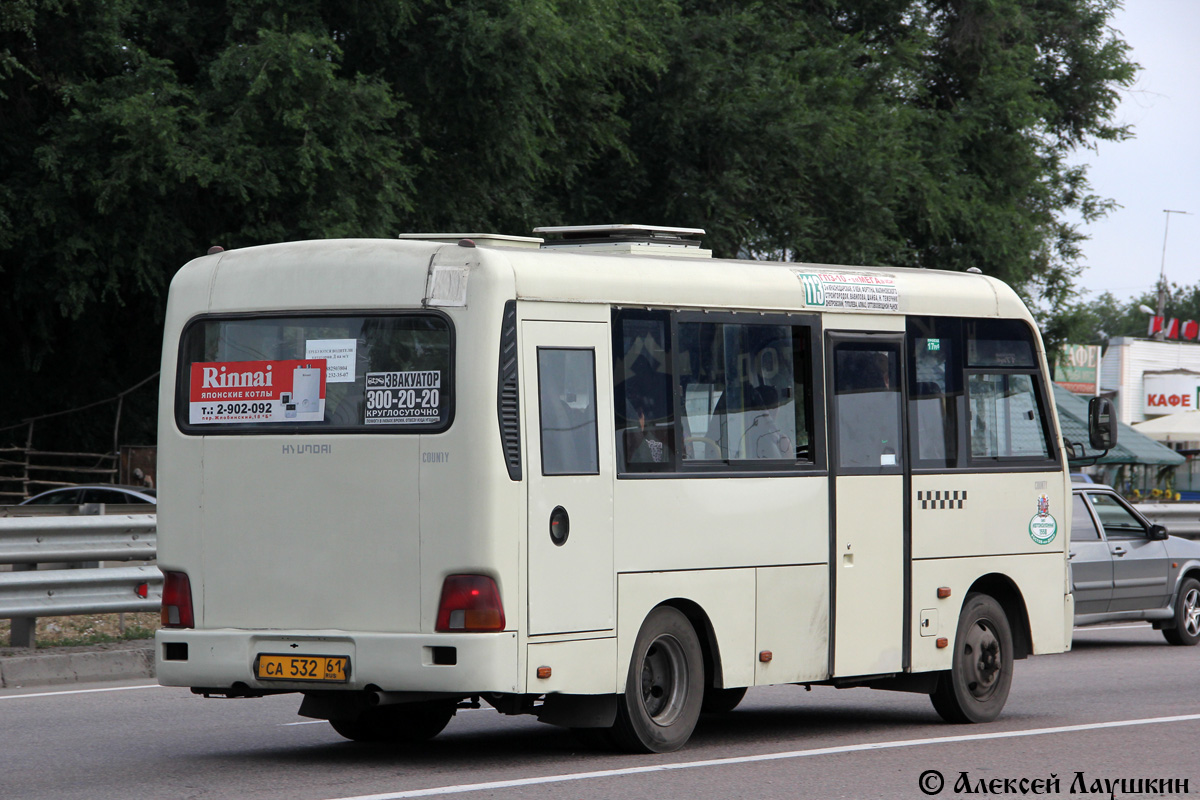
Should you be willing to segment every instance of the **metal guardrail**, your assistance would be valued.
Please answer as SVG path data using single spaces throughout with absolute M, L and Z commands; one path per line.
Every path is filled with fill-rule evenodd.
M 147 566 L 113 568 L 22 571 L 0 574 L 0 617 L 34 617 L 158 610 L 161 604 L 162 575 L 156 567 Z
M 140 514 L 136 515 L 15 517 L 0 518 L 0 563 L 23 564 L 112 560 L 154 560 L 156 553 L 156 514 Z
M 0 618 L 12 618 L 12 646 L 33 647 L 34 624 L 37 617 L 100 613 L 155 611 L 161 606 L 162 576 L 156 566 L 99 567 L 101 561 L 153 561 L 156 556 L 156 514 L 143 512 L 145 507 L 132 507 L 138 513 L 105 514 L 105 506 L 62 507 L 57 516 L 27 507 L 0 508 L 0 564 L 12 565 L 12 571 L 0 572 Z M 110 510 L 129 511 L 131 507 L 121 505 Z M 67 568 L 70 564 L 91 568 Z M 39 570 L 39 565 L 53 567 Z
M 1200 538 L 1200 503 L 1160 503 L 1158 504 L 1135 504 L 1134 507 L 1152 522 L 1165 526 L 1170 534 L 1193 539 Z

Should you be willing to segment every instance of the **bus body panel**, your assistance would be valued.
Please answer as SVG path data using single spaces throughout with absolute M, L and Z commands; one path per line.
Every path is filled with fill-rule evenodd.
M 900 475 L 854 475 L 838 477 L 835 545 L 833 557 L 834 589 L 834 677 L 900 672 L 903 668 L 904 588 L 903 484 Z
M 189 574 L 197 628 L 245 630 L 227 635 L 252 642 L 256 630 L 294 630 L 296 637 L 323 630 L 399 634 L 432 633 L 443 579 L 448 573 L 484 573 L 497 580 L 512 630 L 523 624 L 519 549 L 510 544 L 523 524 L 524 489 L 495 468 L 503 458 L 496 432 L 494 392 L 500 310 L 481 303 L 470 315 L 457 308 L 445 309 L 456 334 L 456 372 L 484 376 L 487 391 L 462 391 L 455 397 L 458 420 L 445 433 L 375 435 L 371 433 L 292 435 L 183 435 L 176 426 L 173 414 L 179 339 L 186 325 L 197 316 L 265 312 L 319 313 L 342 310 L 420 312 L 430 263 L 439 248 L 423 243 L 356 241 L 299 243 L 228 252 L 192 261 L 176 275 L 165 337 L 161 429 L 160 566 Z M 512 272 L 502 255 L 471 271 L 472 286 L 483 297 L 512 294 Z M 212 664 L 202 647 L 192 646 L 190 663 L 171 663 L 163 680 L 186 685 L 207 684 Z M 516 676 L 524 654 L 514 646 L 497 685 L 510 692 L 524 681 Z M 243 679 L 255 655 L 243 647 L 239 666 L 217 685 Z M 460 669 L 439 667 L 447 682 L 474 669 L 466 664 Z M 209 631 L 177 631 L 167 637 L 185 641 Z M 418 664 L 425 645 L 402 644 L 411 649 Z
M 616 567 L 619 572 L 812 564 L 827 564 L 829 548 L 828 477 L 822 476 L 756 477 L 744 474 L 733 478 L 658 478 L 618 479 L 615 489 L 614 528 Z
M 1065 652 L 1070 646 L 1070 627 L 1064 628 L 1058 615 L 1060 609 L 1070 611 L 1069 596 L 1064 590 L 1062 580 L 1062 558 L 1055 553 L 1031 554 L 914 560 L 912 565 L 913 583 L 912 615 L 915 621 L 912 636 L 912 672 L 950 669 L 959 611 L 972 585 L 982 577 L 993 575 L 1005 576 L 1014 583 L 1027 612 L 1034 654 Z M 944 587 L 950 590 L 949 598 L 939 599 L 937 590 Z M 924 628 L 918 623 L 923 617 L 933 621 Z M 938 638 L 946 638 L 948 646 L 938 647 Z M 1010 625 L 1015 628 L 1021 622 L 1010 617 Z
M 259 436 L 255 437 L 212 437 L 205 456 L 205 497 L 219 496 L 220 502 L 204 502 L 198 510 L 205 539 L 203 558 L 198 575 L 206 586 L 202 617 L 207 628 L 337 629 L 382 632 L 416 632 L 421 631 L 418 466 L 421 437 L 391 437 L 387 467 L 377 461 L 383 437 L 289 437 Z M 386 487 L 369 493 L 370 503 L 347 501 L 378 482 L 381 466 L 390 473 Z M 353 545 L 359 536 L 381 544 L 372 548 Z
M 826 563 L 813 565 L 769 567 L 756 569 L 756 642 L 755 685 L 765 685 L 825 680 L 829 677 L 829 571 Z M 766 661 L 762 656 L 763 652 L 771 654 Z
M 629 663 L 641 624 L 652 609 L 665 603 L 701 609 L 711 627 L 716 640 L 725 688 L 754 685 L 757 656 L 755 649 L 755 627 L 746 623 L 754 618 L 756 595 L 755 569 L 716 569 L 710 570 L 618 574 L 617 692 L 625 691 Z
M 552 642 L 530 643 L 527 647 L 527 666 L 525 677 L 525 691 L 536 694 L 555 692 L 589 695 L 611 694 L 617 691 L 617 675 L 619 671 L 617 659 L 617 637 L 604 637 Z M 552 671 L 548 678 L 538 678 L 538 668 L 549 667 Z
M 1062 490 L 1062 474 L 1042 471 L 1014 472 L 987 471 L 983 472 L 954 472 L 914 475 L 912 481 L 912 550 L 914 559 L 1020 554 L 1064 553 L 1070 534 L 1067 512 L 1070 507 L 1070 495 Z M 1053 540 L 1039 544 L 1031 534 L 1031 522 L 1052 519 L 1056 529 Z M 1039 515 L 1039 502 L 1045 496 L 1047 515 Z M 1035 534 L 1045 540 L 1045 525 L 1038 525 Z
M 750 309 L 766 311 L 815 311 L 838 314 L 834 309 L 805 305 L 805 290 L 797 274 L 809 272 L 837 272 L 894 275 L 899 291 L 899 306 L 896 312 L 845 313 L 857 319 L 854 329 L 867 329 L 878 320 L 913 314 L 976 317 L 1010 317 L 1033 322 L 1030 314 L 1014 291 L 998 280 L 981 275 L 905 268 L 873 268 L 773 262 L 659 257 L 636 257 L 544 250 L 511 250 L 504 251 L 515 269 L 517 299 L 591 303 L 598 301 L 618 305 L 653 305 L 669 308 Z
M 251 690 L 301 691 L 315 689 L 364 690 L 372 686 L 384 691 L 440 692 L 459 693 L 465 685 L 479 692 L 524 692 L 517 633 L 513 632 L 473 634 L 378 634 L 304 628 L 300 630 L 258 630 L 216 629 L 194 630 L 162 629 L 155 635 L 160 654 L 157 663 L 157 679 L 164 685 L 218 689 L 239 683 Z M 342 656 L 350 658 L 349 681 L 344 684 L 319 684 L 258 679 L 253 672 L 255 657 L 261 653 Z M 451 665 L 435 664 L 432 648 L 455 648 L 458 663 Z M 187 645 L 189 657 L 185 661 L 163 658 L 160 651 L 172 644 Z

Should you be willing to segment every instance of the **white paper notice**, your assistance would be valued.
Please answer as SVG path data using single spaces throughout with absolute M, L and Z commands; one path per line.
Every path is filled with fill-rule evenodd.
M 306 359 L 326 359 L 326 383 L 354 382 L 355 378 L 356 339 L 326 339 L 324 340 L 306 340 Z

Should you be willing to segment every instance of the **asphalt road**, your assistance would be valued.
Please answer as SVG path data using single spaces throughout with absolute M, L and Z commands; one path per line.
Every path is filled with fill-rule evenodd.
M 142 798 L 244 798 L 256 800 L 328 800 L 441 796 L 469 798 L 663 798 L 897 798 L 1011 796 L 1095 797 L 1163 796 L 1158 780 L 1187 781 L 1188 794 L 1200 794 L 1200 760 L 1193 754 L 1200 737 L 1200 648 L 1173 648 L 1146 625 L 1078 630 L 1073 653 L 1019 661 L 1007 709 L 996 723 L 958 727 L 939 722 L 926 696 L 853 689 L 782 687 L 752 689 L 739 709 L 726 716 L 704 718 L 686 749 L 664 756 L 635 756 L 589 751 L 566 732 L 523 717 L 503 717 L 491 710 L 461 711 L 439 738 L 414 749 L 361 745 L 344 741 L 326 724 L 297 718 L 298 695 L 244 700 L 203 700 L 183 690 L 129 682 L 57 690 L 0 690 L 0 797 L 94 800 Z

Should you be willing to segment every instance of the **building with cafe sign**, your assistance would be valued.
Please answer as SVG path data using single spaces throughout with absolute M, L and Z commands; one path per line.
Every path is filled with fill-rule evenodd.
M 1129 425 L 1191 411 L 1200 411 L 1200 344 L 1181 337 L 1162 341 L 1129 337 L 1111 339 L 1101 361 L 1099 392 L 1115 398 L 1120 422 Z M 1170 487 L 1190 500 L 1200 499 L 1200 441 L 1185 441 L 1176 436 L 1165 436 L 1154 433 L 1155 445 L 1168 447 L 1187 462 L 1175 468 Z M 1139 460 L 1144 469 L 1134 484 L 1144 488 L 1161 484 L 1162 474 L 1158 471 L 1168 465 L 1160 460 L 1156 468 L 1152 462 Z M 1123 474 L 1119 479 L 1110 466 L 1103 479 L 1129 487 L 1130 480 Z M 1175 330 L 1192 334 L 1192 325 L 1178 325 Z M 1128 429 L 1129 434 L 1141 437 L 1143 433 Z
M 1168 414 L 1200 409 L 1200 345 L 1184 341 L 1158 341 L 1128 337 L 1111 339 L 1102 359 L 1100 374 L 1100 391 L 1115 398 L 1121 423 L 1132 424 Z

